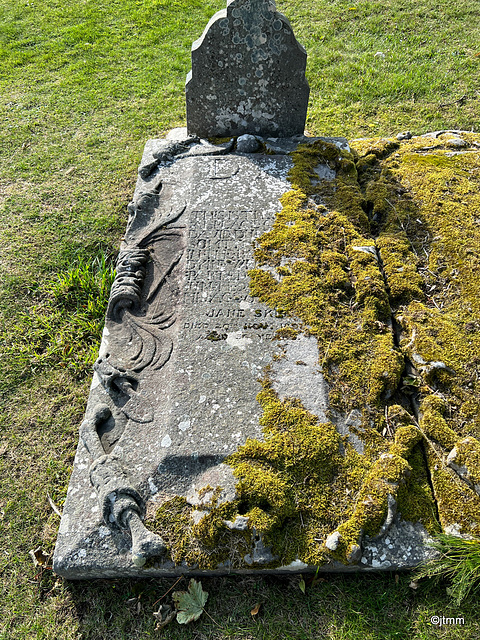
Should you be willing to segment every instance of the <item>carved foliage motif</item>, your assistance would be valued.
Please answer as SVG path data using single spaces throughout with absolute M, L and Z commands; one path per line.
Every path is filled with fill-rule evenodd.
M 113 284 L 107 312 L 108 351 L 95 362 L 95 369 L 103 385 L 114 401 L 129 418 L 137 422 L 150 422 L 153 418 L 153 411 L 145 397 L 140 398 L 138 390 L 139 379 L 138 374 L 148 367 L 157 370 L 164 366 L 171 356 L 173 344 L 166 330 L 175 323 L 175 290 L 170 285 L 170 278 L 183 253 L 184 227 L 176 223 L 186 208 L 182 207 L 148 226 L 140 236 L 132 234 L 132 240 L 123 244 L 117 263 L 117 275 Z M 146 195 L 157 195 L 160 188 L 158 184 L 150 194 L 142 194 L 139 200 L 144 204 Z M 134 203 L 130 207 L 133 220 L 140 208 Z M 129 399 L 125 402 L 117 402 L 122 395 Z
M 174 344 L 166 330 L 175 323 L 175 286 L 170 284 L 172 273 L 182 257 L 184 249 L 184 227 L 177 223 L 184 210 L 185 206 L 156 219 L 156 207 L 162 184 L 158 182 L 151 191 L 141 195 L 138 200 L 129 206 L 130 218 L 127 239 L 123 244 L 117 263 L 117 273 L 112 289 L 107 311 L 106 323 L 108 347 L 105 353 L 97 359 L 94 368 L 110 400 L 109 405 L 101 403 L 93 407 L 80 429 L 80 436 L 93 461 L 89 469 L 90 480 L 97 494 L 105 523 L 129 530 L 132 540 L 132 560 L 136 566 L 143 566 L 149 557 L 164 555 L 166 547 L 162 539 L 145 528 L 142 521 L 145 508 L 144 499 L 134 487 L 116 446 L 126 424 L 125 418 L 136 423 L 146 423 L 153 420 L 153 408 L 145 396 L 141 395 L 139 374 L 147 368 L 159 370 L 169 360 Z M 134 232 L 136 216 L 154 220 L 139 234 Z M 108 430 L 116 432 L 112 437 Z

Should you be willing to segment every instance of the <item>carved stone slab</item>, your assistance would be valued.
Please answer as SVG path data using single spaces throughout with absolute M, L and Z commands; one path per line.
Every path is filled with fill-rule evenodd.
M 201 38 L 194 42 L 192 48 L 192 69 L 187 76 L 186 87 L 187 124 L 189 133 L 205 137 L 240 135 L 247 133 L 268 136 L 284 137 L 303 134 L 308 103 L 309 89 L 305 76 L 306 52 L 296 39 L 287 18 L 275 10 L 275 3 L 268 0 L 229 0 L 227 8 L 216 13 L 209 22 Z
M 265 370 L 279 399 L 294 397 L 322 423 L 328 420 L 328 390 L 321 372 L 317 342 L 291 317 L 287 318 L 249 295 L 249 271 L 254 266 L 253 241 L 272 227 L 283 194 L 292 188 L 287 176 L 293 161 L 280 144 L 277 155 L 232 151 L 233 142 L 215 146 L 175 130 L 164 140 L 150 140 L 146 145 L 127 228 L 117 264 L 117 274 L 110 297 L 103 340 L 97 362 L 54 555 L 54 571 L 69 579 L 106 577 L 169 575 L 199 570 L 196 562 L 176 562 L 162 536 L 149 530 L 148 523 L 160 507 L 180 497 L 190 507 L 192 523 L 202 520 L 202 504 L 214 494 L 218 505 L 235 499 L 236 481 L 225 459 L 249 439 L 262 441 L 261 408 L 257 400 Z M 397 520 L 391 524 L 390 538 L 365 547 L 361 568 L 407 566 L 422 560 L 421 542 L 426 534 L 421 526 Z M 266 570 L 279 571 L 306 569 L 307 565 L 300 561 L 268 570 L 274 558 L 255 531 L 234 571 Z M 247 529 L 247 518 L 239 516 L 227 525 L 237 536 Z M 223 573 L 232 569 L 228 559 L 208 568 L 208 573 Z M 284 327 L 300 330 L 295 340 L 281 338 Z M 325 570 L 359 570 L 334 561 Z M 289 151 L 305 138 L 289 139 L 284 145 Z M 349 148 L 345 139 L 329 139 L 340 148 Z M 413 550 L 401 560 L 407 544 Z M 172 512 L 171 528 L 178 526 Z

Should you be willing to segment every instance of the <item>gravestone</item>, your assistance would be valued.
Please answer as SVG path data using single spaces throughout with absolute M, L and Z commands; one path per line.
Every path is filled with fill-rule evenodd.
M 249 438 L 261 438 L 260 407 L 256 400 L 263 369 L 282 356 L 274 368 L 278 392 L 283 398 L 293 392 L 324 420 L 327 398 L 314 338 L 298 338 L 292 346 L 274 339 L 282 327 L 296 328 L 296 323 L 250 296 L 248 270 L 254 267 L 252 242 L 270 228 L 280 207 L 279 198 L 291 187 L 286 177 L 293 164 L 289 155 L 243 154 L 231 152 L 231 144 L 216 146 L 189 136 L 175 141 L 175 130 L 168 140 L 151 140 L 146 145 L 127 229 L 117 263 L 117 274 L 111 293 L 103 339 L 95 373 L 55 552 L 55 571 L 69 578 L 103 577 L 177 572 L 178 566 L 164 557 L 166 549 L 161 538 L 149 532 L 142 523 L 146 513 L 181 494 L 193 505 L 203 504 L 205 487 L 221 487 L 220 501 L 233 500 L 236 484 L 230 467 L 223 460 Z M 154 569 L 142 566 L 152 556 L 158 561 Z M 299 140 L 286 140 L 287 144 L 298 144 Z
M 186 89 L 187 127 L 190 134 L 206 137 L 238 136 L 244 134 L 253 134 L 264 136 L 286 137 L 303 134 L 308 103 L 309 89 L 305 76 L 307 52 L 297 41 L 286 17 L 276 11 L 274 2 L 267 0 L 228 0 L 226 9 L 217 12 L 209 22 L 202 36 L 192 45 L 192 68 L 187 77 Z
M 146 143 L 106 315 L 106 322 L 54 554 L 54 571 L 69 579 L 129 576 L 143 577 L 192 573 L 387 570 L 413 567 L 431 555 L 426 543 L 439 518 L 444 531 L 476 533 L 480 525 L 480 482 L 471 461 L 480 455 L 477 439 L 447 426 L 448 376 L 455 375 L 447 358 L 434 357 L 430 342 L 415 341 L 437 312 L 425 306 L 418 262 L 404 235 L 402 188 L 388 183 L 377 160 L 396 151 L 391 142 L 367 148 L 358 159 L 345 139 L 271 135 L 260 117 L 260 136 L 255 132 L 256 112 L 252 107 L 244 129 L 229 129 L 229 140 L 209 142 L 198 135 L 218 135 L 215 122 L 205 120 L 207 131 L 180 129 Z M 211 29 L 231 29 L 266 23 L 276 30 L 273 4 L 232 1 L 220 17 L 215 15 L 203 37 L 208 43 Z M 451 481 L 457 504 L 447 503 L 445 487 Z M 408 209 L 405 220 L 421 220 L 422 213 Z M 238 99 L 230 94 L 232 110 Z

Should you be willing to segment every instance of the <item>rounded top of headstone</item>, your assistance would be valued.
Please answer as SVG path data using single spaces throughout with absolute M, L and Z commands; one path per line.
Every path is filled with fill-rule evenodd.
M 231 0 L 225 9 L 216 13 L 209 22 L 201 38 L 192 44 L 192 69 L 187 78 L 186 90 L 187 112 L 187 128 L 189 133 L 205 137 L 236 136 L 246 134 L 265 136 L 285 137 L 302 134 L 305 126 L 309 89 L 305 76 L 306 60 L 306 50 L 297 42 L 288 19 L 277 11 L 274 3 L 267 0 Z

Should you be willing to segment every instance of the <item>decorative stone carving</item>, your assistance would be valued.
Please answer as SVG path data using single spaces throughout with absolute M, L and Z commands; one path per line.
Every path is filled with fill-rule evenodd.
M 89 470 L 90 481 L 96 491 L 105 524 L 130 531 L 132 542 L 132 559 L 135 566 L 142 567 L 148 558 L 164 555 L 166 547 L 162 539 L 145 528 L 141 519 L 145 514 L 145 501 L 131 481 L 122 461 L 116 454 L 115 448 L 126 426 L 117 418 L 122 414 L 131 422 L 139 424 L 151 423 L 155 415 L 151 401 L 141 391 L 140 373 L 147 368 L 157 370 L 165 365 L 172 353 L 173 345 L 171 338 L 164 333 L 176 320 L 174 303 L 167 294 L 162 296 L 169 277 L 181 258 L 183 251 L 182 243 L 169 242 L 170 251 L 166 261 L 159 260 L 148 247 L 163 240 L 183 239 L 183 227 L 175 224 L 184 211 L 184 207 L 156 220 L 154 215 L 162 185 L 158 181 L 151 190 L 143 193 L 129 205 L 130 218 L 128 231 L 117 261 L 116 276 L 112 288 L 106 315 L 106 330 L 109 336 L 109 348 L 95 362 L 94 369 L 114 407 L 99 403 L 93 409 L 93 413 L 81 424 L 80 437 L 93 460 Z M 105 447 L 98 432 L 108 420 L 113 421 L 112 431 L 116 431 L 114 446 Z M 144 228 L 140 234 L 129 233 L 135 226 L 136 218 L 146 214 L 153 216 L 155 221 Z M 150 288 L 145 292 L 145 280 L 150 269 Z
M 89 472 L 90 480 L 97 493 L 105 523 L 109 526 L 113 524 L 122 529 L 128 529 L 132 539 L 132 559 L 135 566 L 142 567 L 149 557 L 165 555 L 166 547 L 164 542 L 159 536 L 148 531 L 143 524 L 141 518 L 144 514 L 145 508 L 144 500 L 136 489 L 132 485 L 127 472 L 120 459 L 115 456 L 115 452 L 106 453 L 98 434 L 99 427 L 112 416 L 109 406 L 103 405 L 98 405 L 94 408 L 93 417 L 85 419 L 80 428 L 80 436 L 85 446 L 93 459 Z

